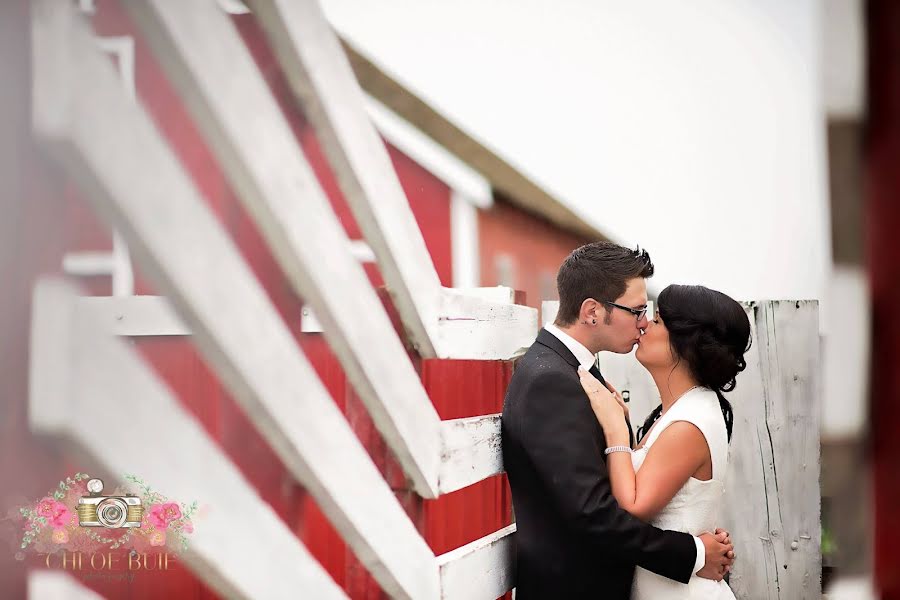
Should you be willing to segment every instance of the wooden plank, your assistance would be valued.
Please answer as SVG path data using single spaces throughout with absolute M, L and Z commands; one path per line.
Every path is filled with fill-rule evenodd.
M 33 570 L 28 573 L 28 600 L 103 600 L 103 596 L 86 587 L 73 576 L 61 571 Z
M 439 454 L 439 419 L 383 306 L 352 250 L 352 246 L 262 75 L 229 17 L 212 2 L 190 2 L 173 11 L 169 0 L 126 0 L 126 5 L 183 97 L 247 210 L 254 219 L 292 286 L 310 305 L 331 346 L 376 425 L 418 491 L 424 497 L 435 496 Z
M 515 291 L 513 288 L 498 285 L 493 287 L 454 287 L 452 291 L 458 293 L 468 298 L 478 297 L 493 303 L 502 304 L 515 304 Z
M 80 456 L 86 456 L 100 471 L 120 477 L 125 473 L 137 473 L 172 497 L 184 499 L 197 498 L 210 508 L 192 535 L 187 552 L 178 556 L 196 575 L 223 596 L 246 598 L 295 598 L 299 589 L 311 597 L 344 598 L 343 592 L 227 458 L 193 415 L 187 412 L 136 351 L 103 330 L 103 325 L 88 316 L 76 314 L 76 290 L 58 279 L 39 281 L 34 294 L 31 345 L 29 411 L 31 430 L 63 439 Z M 159 415 L 165 415 L 165 439 L 161 444 Z M 62 591 L 65 581 L 41 582 Z M 259 552 L 259 540 L 264 540 L 265 552 Z
M 514 586 L 515 574 L 515 549 L 514 536 L 517 526 L 513 524 L 501 530 L 438 557 L 441 581 L 441 600 L 492 600 L 501 596 Z
M 441 297 L 437 348 L 441 358 L 484 360 L 509 360 L 521 355 L 533 343 L 537 333 L 537 310 L 527 306 L 494 302 L 476 297 L 468 296 L 453 289 L 444 288 Z
M 33 6 L 35 67 L 34 114 L 36 132 L 46 147 L 85 188 L 87 196 L 124 236 L 142 269 L 169 298 L 193 335 L 199 350 L 296 479 L 306 487 L 355 553 L 389 594 L 402 597 L 434 598 L 439 589 L 434 557 L 305 358 L 256 279 L 145 112 L 125 97 L 109 61 L 98 52 L 86 25 L 72 15 L 70 5 L 49 0 L 37 0 Z M 435 486 L 440 454 L 437 450 L 434 459 Z M 439 421 L 435 426 L 435 447 L 439 442 Z
M 501 422 L 499 414 L 442 421 L 442 430 L 443 449 L 439 483 L 439 489 L 442 495 L 452 492 L 492 476 L 503 472 L 500 429 Z
M 177 314 L 167 298 L 159 296 L 128 296 L 124 297 L 81 297 L 75 305 L 78 313 L 98 321 L 105 331 L 120 336 L 155 336 L 190 335 L 191 331 Z
M 114 261 L 111 253 L 103 251 L 83 251 L 81 252 L 71 252 L 64 255 L 63 260 L 62 268 L 65 273 L 75 276 L 94 276 L 111 275 L 114 271 Z
M 248 3 L 267 34 L 295 95 L 313 124 L 347 200 L 365 236 L 378 258 L 379 266 L 405 326 L 419 353 L 427 359 L 437 356 L 433 341 L 437 334 L 437 300 L 441 285 L 423 239 L 384 145 L 364 107 L 364 97 L 338 39 L 315 0 L 262 0 Z
M 731 584 L 738 598 L 804 599 L 821 597 L 819 452 L 819 351 L 818 306 L 814 301 L 770 301 L 747 306 L 753 330 L 753 346 L 747 354 L 747 369 L 739 376 L 737 389 L 729 396 L 734 407 L 735 419 L 723 522 L 731 530 L 739 560 L 732 575 Z

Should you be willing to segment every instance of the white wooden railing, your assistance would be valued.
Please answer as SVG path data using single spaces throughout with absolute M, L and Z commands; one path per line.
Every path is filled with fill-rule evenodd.
M 126 346 L 108 335 L 192 335 L 191 339 L 298 482 L 308 490 L 354 552 L 389 595 L 410 598 L 496 597 L 511 587 L 513 526 L 440 557 L 433 555 L 320 382 L 262 288 L 145 111 L 125 93 L 113 67 L 99 52 L 89 26 L 67 2 L 33 1 L 34 130 L 44 147 L 82 186 L 93 205 L 125 239 L 135 260 L 165 297 L 84 298 L 59 282 L 47 281 L 36 289 L 32 364 L 35 386 L 30 398 L 33 429 L 68 439 L 109 471 L 138 470 L 177 495 L 229 496 L 230 514 L 253 514 L 266 523 L 272 511 L 245 489 L 247 485 L 190 416 L 174 407 L 170 393 Z M 184 3 L 125 1 L 179 91 L 296 292 L 310 302 L 338 359 L 418 494 L 429 499 L 501 472 L 497 415 L 441 422 L 301 150 L 229 18 L 212 1 Z M 424 356 L 506 360 L 532 341 L 537 330 L 536 311 L 484 293 L 441 289 L 399 184 L 364 112 L 362 95 L 316 3 L 254 4 L 303 103 L 311 114 L 340 97 L 342 113 L 314 118 L 347 189 L 412 341 Z M 272 521 L 267 531 L 287 562 L 250 569 L 225 569 L 220 554 L 252 539 L 252 533 L 209 527 L 197 532 L 189 563 L 198 575 L 229 597 L 277 597 L 289 590 L 311 590 L 317 596 L 343 595 L 296 539 Z M 168 414 L 167 427 L 179 447 L 197 446 L 195 462 L 171 456 L 136 459 L 134 449 L 151 441 L 146 430 L 96 441 L 115 400 L 120 409 Z M 329 64 L 309 94 L 299 93 L 297 69 Z M 302 18 L 314 36 L 278 24 L 283 17 Z M 294 582 L 275 576 L 289 562 Z M 366 315 L 364 320 L 345 320 L 346 315 Z M 121 390 L 129 390 L 127 408 Z

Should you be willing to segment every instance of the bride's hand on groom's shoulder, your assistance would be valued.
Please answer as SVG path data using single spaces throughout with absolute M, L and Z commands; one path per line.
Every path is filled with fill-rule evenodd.
M 578 367 L 581 385 L 587 394 L 594 412 L 604 430 L 611 428 L 617 428 L 624 425 L 624 417 L 628 417 L 628 409 L 621 395 L 611 384 L 607 383 L 606 387 L 585 369 Z

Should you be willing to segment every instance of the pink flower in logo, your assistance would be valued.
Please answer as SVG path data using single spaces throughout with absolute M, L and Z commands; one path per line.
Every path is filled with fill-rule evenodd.
M 35 510 L 38 515 L 48 518 L 52 518 L 54 511 L 54 507 L 57 503 L 57 501 L 49 497 L 45 497 L 38 503 Z
M 181 518 L 182 514 L 178 504 L 173 502 L 161 504 L 155 504 L 151 506 L 148 519 L 151 524 L 158 529 L 163 530 L 167 529 L 171 522 Z
M 194 530 L 192 525 L 189 521 L 185 521 L 182 528 L 184 532 L 189 534 L 193 532 Z
M 68 532 L 64 529 L 55 529 L 52 534 L 52 541 L 57 544 L 64 544 L 69 541 L 69 537 Z
M 70 521 L 73 515 L 66 506 L 61 503 L 57 502 L 53 508 L 53 513 L 48 522 L 55 528 L 61 528 L 66 526 Z
M 151 547 L 152 546 L 161 546 L 165 545 L 166 541 L 166 535 L 164 531 L 158 531 L 153 532 L 149 537 Z

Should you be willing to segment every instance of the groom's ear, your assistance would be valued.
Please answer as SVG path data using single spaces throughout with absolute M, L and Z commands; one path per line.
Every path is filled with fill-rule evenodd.
M 583 323 L 594 324 L 600 321 L 601 316 L 599 313 L 600 304 L 594 298 L 588 298 L 583 301 L 579 314 L 579 322 Z

